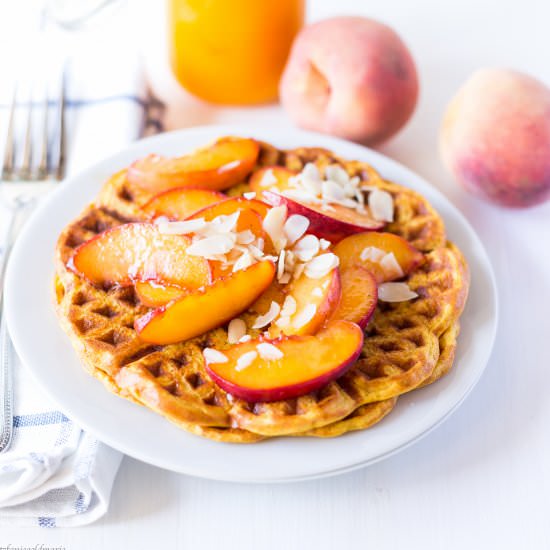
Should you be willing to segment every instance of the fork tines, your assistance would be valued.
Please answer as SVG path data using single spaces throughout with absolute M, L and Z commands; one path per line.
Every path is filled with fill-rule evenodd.
M 65 154 L 65 125 L 64 121 L 65 99 L 65 72 L 63 69 L 56 100 L 50 101 L 48 91 L 48 85 L 44 86 L 43 92 L 44 96 L 41 103 L 34 103 L 32 90 L 27 103 L 18 103 L 19 87 L 15 84 L 10 108 L 1 178 L 2 181 L 28 181 L 61 180 L 64 174 Z M 15 112 L 21 109 L 25 109 L 24 128 L 22 135 L 22 148 L 18 146 L 17 118 L 19 114 Z M 38 121 L 38 129 L 34 128 Z M 18 150 L 23 152 L 18 155 Z M 35 153 L 38 147 L 38 155 Z

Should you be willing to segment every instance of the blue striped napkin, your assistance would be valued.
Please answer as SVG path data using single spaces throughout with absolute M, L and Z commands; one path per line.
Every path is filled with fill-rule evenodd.
M 82 525 L 94 521 L 106 513 L 114 480 L 122 458 L 120 453 L 110 448 L 79 428 L 43 394 L 23 365 L 14 357 L 15 368 L 13 410 L 14 435 L 10 448 L 0 456 L 0 524 L 38 525 L 46 527 Z M 140 64 L 135 51 L 126 47 L 119 36 L 115 43 L 103 37 L 102 41 L 77 40 L 68 47 L 65 41 L 63 50 L 72 52 L 68 61 L 67 96 L 68 173 L 78 171 L 121 148 L 144 133 L 147 126 L 157 131 L 162 130 L 159 118 L 146 118 L 159 106 L 148 95 Z M 6 128 L 10 85 L 0 88 L 0 133 Z M 6 216 L 0 207 L 0 237 L 5 229 Z M 0 68 L 3 61 L 0 53 Z

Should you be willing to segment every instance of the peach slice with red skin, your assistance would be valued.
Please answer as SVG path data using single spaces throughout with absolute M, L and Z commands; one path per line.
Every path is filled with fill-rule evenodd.
M 246 138 L 223 138 L 212 145 L 182 157 L 168 158 L 153 154 L 136 161 L 129 167 L 127 177 L 130 183 L 135 186 L 153 193 L 157 193 L 177 187 L 197 187 L 214 190 L 223 190 L 243 181 L 252 170 L 256 162 L 259 152 L 259 145 L 255 140 Z
M 235 396 L 250 402 L 266 402 L 287 399 L 307 394 L 325 385 L 343 375 L 354 363 L 360 354 L 363 342 L 363 332 L 357 324 L 340 320 L 329 323 L 325 329 L 315 335 L 294 336 L 282 336 L 276 339 L 259 338 L 235 345 L 222 352 L 227 358 L 227 362 L 207 363 L 206 368 L 210 376 L 222 389 Z M 277 359 L 262 358 L 256 346 L 263 343 L 272 344 L 283 356 Z M 238 361 L 245 353 L 256 352 L 257 356 L 244 368 L 239 367 Z
M 286 205 L 289 216 L 295 214 L 307 217 L 310 222 L 307 232 L 335 243 L 352 234 L 378 230 L 384 227 L 384 222 L 377 221 L 352 209 L 336 204 L 329 205 L 330 209 L 323 209 L 321 205 L 313 204 L 306 204 L 273 191 L 262 191 L 263 197 L 272 206 Z
M 172 220 L 184 220 L 196 212 L 211 205 L 227 199 L 227 196 L 219 192 L 206 189 L 182 187 L 162 192 L 156 195 L 142 206 L 142 210 L 152 219 L 157 217 L 164 216 Z
M 361 259 L 361 253 L 369 247 L 374 247 L 386 253 L 393 253 L 405 276 L 421 264 L 423 260 L 423 255 L 402 237 L 390 233 L 372 232 L 367 232 L 347 237 L 336 244 L 333 251 L 339 258 L 340 269 L 344 270 L 353 265 L 359 265 L 369 270 L 374 276 L 378 284 L 400 278 L 398 274 L 389 273 L 377 262 L 367 259 Z
M 356 323 L 363 329 L 365 328 L 372 317 L 376 308 L 377 302 L 377 286 L 376 279 L 368 270 L 361 266 L 356 265 L 352 265 L 341 271 L 340 276 L 342 289 L 340 302 L 330 318 L 336 320 L 344 320 Z
M 322 326 L 338 305 L 341 298 L 341 286 L 339 269 L 335 268 L 326 275 L 318 279 L 310 278 L 303 274 L 285 287 L 285 293 L 296 301 L 296 311 L 290 318 L 288 325 L 280 326 L 276 322 L 271 324 L 269 331 L 271 337 L 277 337 L 282 333 L 286 335 L 302 335 L 315 334 Z M 295 324 L 307 308 L 314 309 L 314 314 L 305 323 L 297 325 Z
M 268 166 L 254 172 L 249 181 L 249 185 L 252 191 L 256 192 L 257 196 L 261 199 L 261 195 L 264 190 L 275 190 L 280 192 L 291 187 L 289 183 L 289 179 L 297 174 L 296 172 L 288 168 L 280 166 Z
M 187 289 L 194 289 L 209 284 L 211 280 L 211 268 L 204 258 L 189 255 L 185 252 L 191 243 L 191 239 L 182 235 L 170 235 L 161 233 L 158 227 L 149 223 L 131 223 L 118 226 L 103 232 L 78 247 L 74 252 L 68 263 L 69 269 L 96 285 L 109 284 L 129 285 L 136 281 L 152 280 L 177 285 Z
M 179 299 L 149 312 L 135 321 L 135 328 L 142 340 L 161 345 L 179 342 L 198 336 L 231 320 L 249 307 L 271 283 L 275 275 L 275 265 L 269 261 L 262 261 L 252 265 L 246 269 L 234 273 L 229 276 L 215 281 L 209 286 L 202 289 L 191 291 Z

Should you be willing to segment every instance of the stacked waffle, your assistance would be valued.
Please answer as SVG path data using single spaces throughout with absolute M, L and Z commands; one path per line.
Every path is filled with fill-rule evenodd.
M 157 344 L 144 341 L 135 329 L 135 321 L 148 312 L 132 285 L 96 285 L 68 267 L 76 248 L 104 231 L 131 222 L 148 220 L 143 208 L 153 193 L 131 184 L 125 170 L 114 175 L 103 187 L 96 201 L 61 233 L 56 252 L 56 302 L 59 319 L 89 372 L 103 382 L 109 390 L 153 410 L 190 432 L 220 441 L 233 442 L 253 442 L 276 436 L 305 436 L 330 437 L 370 427 L 392 411 L 400 395 L 432 383 L 449 371 L 454 360 L 460 317 L 467 297 L 469 281 L 468 268 L 460 251 L 446 239 L 443 221 L 423 197 L 407 188 L 385 180 L 368 164 L 341 159 L 325 149 L 305 148 L 284 151 L 262 142 L 255 166 L 245 180 L 225 191 L 230 196 L 238 196 L 250 191 L 248 182 L 261 168 L 279 166 L 298 172 L 311 162 L 323 173 L 328 166 L 339 166 L 370 189 L 380 189 L 390 194 L 393 200 L 393 219 L 384 229 L 405 239 L 422 254 L 423 260 L 404 280 L 416 298 L 395 303 L 378 301 L 374 314 L 364 330 L 363 348 L 356 362 L 341 376 L 310 393 L 278 401 L 250 402 L 227 392 L 214 382 L 208 371 L 203 352 L 205 348 L 226 349 L 228 340 L 227 324 L 190 339 L 170 344 Z

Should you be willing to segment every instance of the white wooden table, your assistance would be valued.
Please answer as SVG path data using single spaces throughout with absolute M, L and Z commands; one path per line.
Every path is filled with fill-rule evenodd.
M 549 510 L 550 506 L 550 400 L 547 396 L 550 385 L 550 203 L 527 211 L 502 210 L 472 199 L 455 186 L 442 168 L 437 151 L 437 130 L 447 100 L 473 69 L 486 65 L 510 66 L 527 71 L 550 83 L 549 40 L 550 3 L 546 0 L 420 0 L 410 1 L 310 0 L 311 20 L 339 13 L 360 13 L 381 19 L 395 28 L 410 46 L 417 61 L 421 80 L 421 99 L 413 120 L 398 137 L 380 150 L 411 167 L 447 194 L 471 221 L 487 247 L 497 275 L 501 304 L 501 316 L 496 348 L 484 377 L 460 409 L 435 432 L 400 454 L 368 468 L 335 478 L 287 485 L 248 485 L 203 481 L 168 472 L 125 458 L 114 489 L 111 508 L 108 516 L 85 529 L 61 530 L 2 528 L 0 546 L 61 546 L 69 550 L 128 547 L 137 550 L 155 548 L 378 548 L 461 549 L 465 548 L 536 549 L 550 548 Z M 191 109 L 183 98 L 177 108 L 184 124 L 237 120 L 279 125 L 287 123 L 276 107 L 245 110 Z M 152 71 L 153 80 L 165 96 L 175 93 L 164 83 L 161 64 Z M 153 2 L 135 2 L 142 12 L 148 9 L 149 24 L 159 16 Z M 152 32 L 146 41 L 150 67 L 158 40 Z

